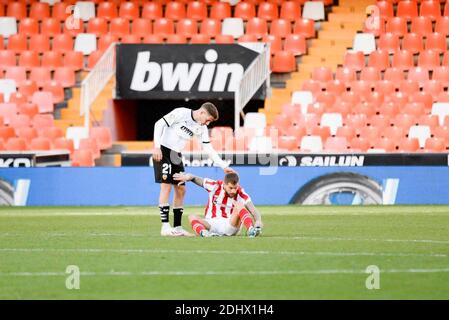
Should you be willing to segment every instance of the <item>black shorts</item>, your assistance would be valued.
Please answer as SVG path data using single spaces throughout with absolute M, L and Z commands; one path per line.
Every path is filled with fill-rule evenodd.
M 176 173 L 184 172 L 184 168 L 181 154 L 166 147 L 161 146 L 162 156 L 162 160 L 158 162 L 153 160 L 154 172 L 155 178 L 155 182 L 158 183 L 178 184 L 179 181 L 173 180 L 173 175 Z

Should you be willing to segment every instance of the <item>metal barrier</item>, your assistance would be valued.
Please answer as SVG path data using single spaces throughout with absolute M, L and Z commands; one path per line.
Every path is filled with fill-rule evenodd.
M 234 107 L 235 117 L 234 128 L 236 129 L 240 127 L 240 115 L 243 111 L 244 107 L 251 99 L 264 82 L 266 82 L 267 92 L 270 87 L 270 48 L 269 44 L 264 44 L 259 56 L 251 63 L 245 71 L 239 83 L 238 89 L 235 92 L 235 100 Z
M 88 130 L 90 126 L 90 108 L 92 104 L 115 73 L 115 49 L 116 43 L 112 43 L 104 53 L 95 66 L 89 73 L 86 78 L 82 81 L 81 88 L 80 115 L 84 117 L 84 127 Z

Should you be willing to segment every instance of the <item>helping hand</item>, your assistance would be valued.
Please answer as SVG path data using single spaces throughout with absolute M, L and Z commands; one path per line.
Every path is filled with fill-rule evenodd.
M 162 152 L 160 148 L 154 148 L 153 153 L 153 160 L 158 162 L 162 160 Z
M 223 169 L 225 171 L 223 172 L 227 174 L 230 173 L 237 173 L 236 171 L 229 167 L 227 167 Z
M 193 175 L 180 172 L 181 173 L 176 173 L 173 175 L 173 179 L 177 181 L 181 181 L 177 184 L 180 185 L 188 181 L 191 181 L 193 179 Z

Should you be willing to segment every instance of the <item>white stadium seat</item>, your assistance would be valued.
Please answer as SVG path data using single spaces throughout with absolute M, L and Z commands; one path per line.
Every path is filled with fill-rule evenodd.
M 308 1 L 304 3 L 302 18 L 315 20 L 316 21 L 324 20 L 325 16 L 324 3 L 320 1 Z
M 409 135 L 409 138 L 416 138 L 419 140 L 419 144 L 422 149 L 425 145 L 425 143 L 426 139 L 431 137 L 431 131 L 429 126 L 421 125 L 416 125 L 410 127 L 408 135 Z
M 0 93 L 2 93 L 4 97 L 4 101 L 9 103 L 11 94 L 17 92 L 17 88 L 15 80 L 9 79 L 0 79 Z
M 264 136 L 260 136 L 258 137 L 254 137 L 251 141 L 249 145 L 249 150 L 250 152 L 261 153 L 268 153 L 272 152 L 273 148 L 271 138 L 269 137 Z
M 306 114 L 307 112 L 308 106 L 314 102 L 314 100 L 312 92 L 308 91 L 294 91 L 292 94 L 291 100 L 291 104 L 293 104 L 300 105 L 302 114 Z
M 337 131 L 337 129 L 343 125 L 343 121 L 342 116 L 340 113 L 323 113 L 321 117 L 320 124 L 321 127 L 329 127 L 331 135 L 335 135 Z
M 76 38 L 74 47 L 74 51 L 79 51 L 83 53 L 84 55 L 88 55 L 95 51 L 96 51 L 97 47 L 96 42 L 96 35 L 94 34 L 85 33 L 81 33 L 76 36 Z
M 368 33 L 359 33 L 355 35 L 353 43 L 353 51 L 360 51 L 364 53 L 364 55 L 368 55 L 372 52 L 376 50 L 376 45 L 375 38 L 374 34 Z
M 74 148 L 77 149 L 79 148 L 80 140 L 83 139 L 88 138 L 89 134 L 87 128 L 83 127 L 68 127 L 66 133 L 66 139 L 72 139 L 74 142 Z
M 95 3 L 90 1 L 80 1 L 75 4 L 75 6 L 74 17 L 80 19 L 84 21 L 88 21 L 90 19 L 95 17 Z
M 438 103 L 433 103 L 431 113 L 433 115 L 437 115 L 439 119 L 439 123 L 441 127 L 444 123 L 444 118 L 449 115 L 449 103 L 437 102 Z
M 230 35 L 234 37 L 234 38 L 238 38 L 244 34 L 244 24 L 242 19 L 240 18 L 226 18 L 223 20 L 222 27 L 222 34 L 225 35 Z
M 265 127 L 266 127 L 266 118 L 265 114 L 256 112 L 248 112 L 245 116 L 244 124 L 244 128 L 254 128 L 256 131 L 256 135 L 259 136 L 263 135 Z
M 300 147 L 301 151 L 319 152 L 323 150 L 323 144 L 322 140 L 320 136 L 303 136 L 301 140 Z
M 4 38 L 8 38 L 12 35 L 17 34 L 17 23 L 16 18 L 12 17 L 0 17 L 0 35 L 4 37 Z

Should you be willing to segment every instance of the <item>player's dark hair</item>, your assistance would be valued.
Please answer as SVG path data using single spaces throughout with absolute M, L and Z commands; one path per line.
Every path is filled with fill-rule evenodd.
M 226 184 L 230 183 L 234 185 L 238 183 L 239 181 L 239 177 L 237 173 L 227 173 L 224 178 L 224 183 Z
M 206 102 L 201 105 L 201 108 L 205 109 L 208 113 L 208 114 L 214 118 L 214 121 L 218 120 L 219 116 L 218 110 L 214 104 L 210 102 Z

